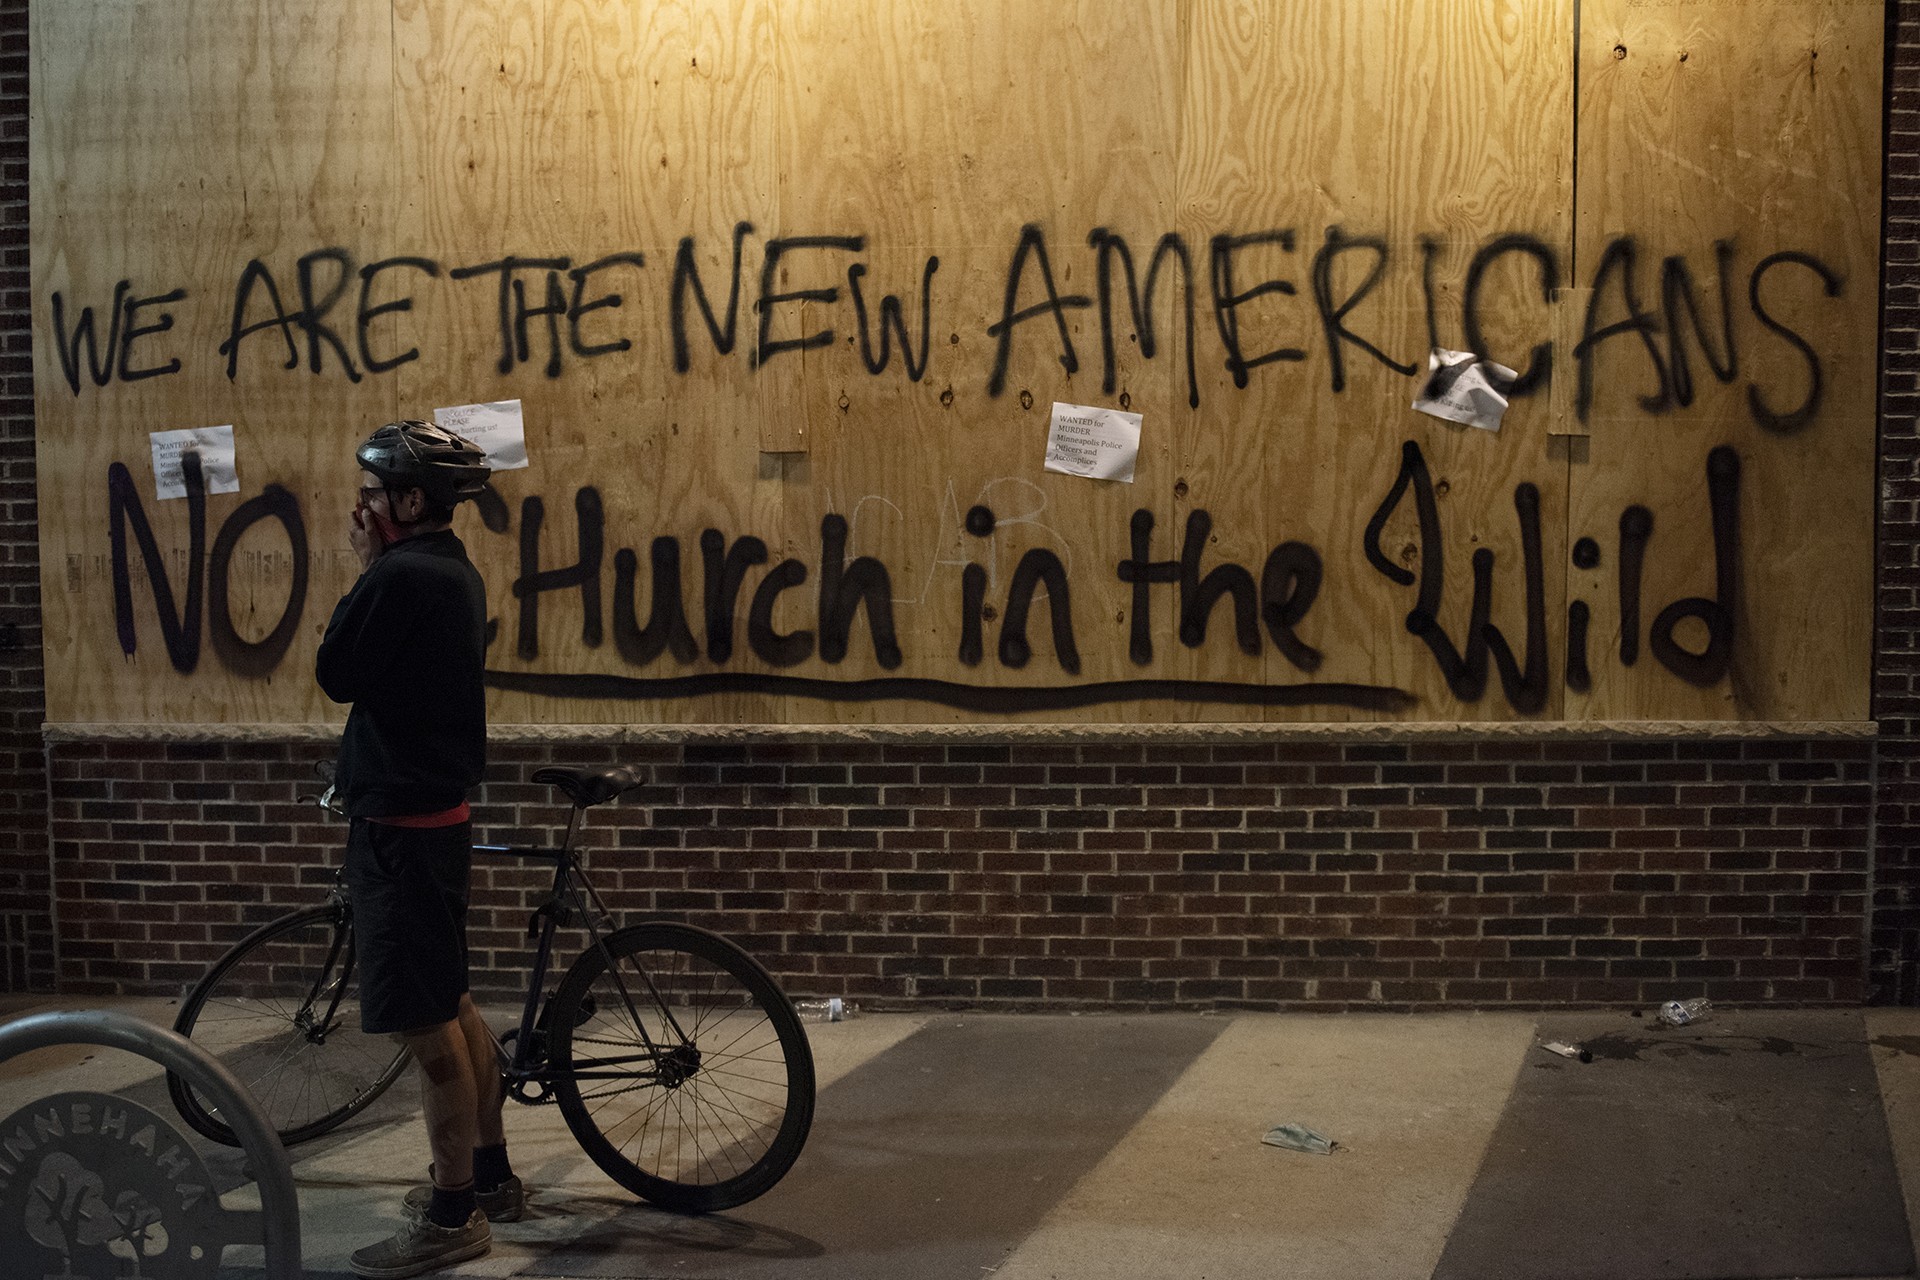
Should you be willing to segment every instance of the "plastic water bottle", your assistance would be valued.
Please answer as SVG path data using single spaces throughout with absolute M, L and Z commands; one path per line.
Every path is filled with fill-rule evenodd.
M 793 1002 L 795 1011 L 803 1022 L 812 1023 L 844 1021 L 857 1015 L 858 1005 L 836 996 L 831 998 L 797 1000 Z
M 1712 1008 L 1711 1001 L 1703 996 L 1682 1001 L 1674 1000 L 1665 1002 L 1661 1007 L 1657 1016 L 1658 1020 L 1664 1024 L 1676 1027 L 1684 1026 L 1703 1021 L 1710 1015 Z

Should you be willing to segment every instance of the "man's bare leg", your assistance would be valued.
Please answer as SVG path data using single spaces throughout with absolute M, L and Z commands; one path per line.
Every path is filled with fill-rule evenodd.
M 394 1236 L 350 1254 L 349 1266 L 362 1277 L 410 1276 L 481 1256 L 492 1247 L 488 1219 L 478 1211 L 472 1177 L 475 1124 L 475 1087 L 465 1039 L 457 1019 L 403 1033 L 398 1037 L 413 1054 L 422 1072 L 422 1095 L 433 1159 L 434 1186 L 418 1210 Z
M 477 1134 L 477 1090 L 469 1047 L 460 1019 L 405 1033 L 400 1037 L 412 1053 L 422 1072 L 422 1096 L 436 1186 L 454 1191 L 471 1185 L 473 1180 L 472 1160 Z M 499 1102 L 495 1101 L 492 1121 L 498 1126 Z
M 495 1043 L 482 1016 L 473 1003 L 469 993 L 460 997 L 457 1024 L 464 1038 L 471 1071 L 475 1082 L 477 1146 L 492 1146 L 505 1142 L 502 1114 L 504 1100 Z
M 462 995 L 453 1021 L 399 1037 L 419 1059 L 423 1077 L 422 1092 L 433 1162 L 433 1186 L 408 1193 L 407 1209 L 446 1228 L 453 1219 L 480 1209 L 490 1221 L 515 1221 L 525 1212 L 525 1190 L 508 1162 L 501 1120 L 502 1095 L 495 1045 L 470 997 Z

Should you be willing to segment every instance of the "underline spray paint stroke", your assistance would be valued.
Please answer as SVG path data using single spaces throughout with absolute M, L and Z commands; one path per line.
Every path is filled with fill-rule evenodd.
M 961 710 L 1002 713 L 1073 709 L 1106 704 L 1155 700 L 1249 706 L 1337 706 L 1370 711 L 1404 711 L 1418 704 L 1416 696 L 1395 687 L 1344 683 L 1270 685 L 1172 679 L 1125 680 L 1054 686 L 989 686 L 926 678 L 883 678 L 841 681 L 756 673 L 712 673 L 679 677 L 644 678 L 592 673 L 526 673 L 486 670 L 488 688 L 570 699 L 652 701 L 730 694 L 758 694 L 849 702 L 900 700 L 931 703 Z

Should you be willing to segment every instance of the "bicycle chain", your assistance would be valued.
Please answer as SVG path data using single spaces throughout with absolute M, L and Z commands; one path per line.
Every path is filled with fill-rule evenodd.
M 640 1089 L 661 1087 L 659 1081 L 657 1079 L 634 1084 L 608 1092 L 596 1092 L 590 1095 L 582 1094 L 583 1099 L 590 1096 L 596 1100 L 615 1097 Z M 592 1038 L 585 1038 L 579 1043 L 603 1045 L 614 1047 L 633 1047 L 621 1043 Z

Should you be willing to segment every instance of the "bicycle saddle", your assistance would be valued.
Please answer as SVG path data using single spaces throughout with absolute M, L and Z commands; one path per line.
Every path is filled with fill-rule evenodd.
M 622 766 L 602 770 L 544 767 L 534 773 L 531 780 L 537 783 L 550 783 L 560 788 L 576 808 L 582 809 L 603 803 L 644 780 L 633 768 Z

